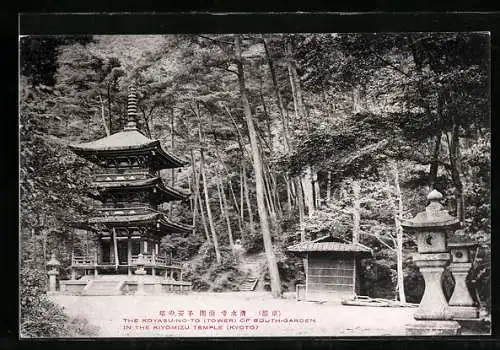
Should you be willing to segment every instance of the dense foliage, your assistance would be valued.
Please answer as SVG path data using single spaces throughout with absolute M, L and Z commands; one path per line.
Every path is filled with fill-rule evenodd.
M 347 243 L 356 238 L 374 251 L 374 257 L 362 263 L 362 293 L 376 297 L 401 298 L 403 290 L 408 302 L 418 302 L 423 292 L 423 279 L 410 258 L 416 249 L 414 237 L 400 231 L 399 222 L 425 209 L 427 193 L 434 187 L 443 193 L 445 207 L 463 223 L 460 233 L 480 244 L 468 282 L 481 305 L 489 306 L 490 178 L 489 63 L 488 36 L 480 33 L 367 34 L 100 36 L 82 39 L 66 38 L 23 38 L 21 54 L 21 208 L 22 264 L 39 263 L 56 250 L 66 272 L 72 247 L 90 249 L 86 235 L 76 235 L 72 242 L 69 223 L 89 214 L 93 204 L 86 196 L 91 165 L 68 152 L 67 144 L 96 139 L 121 129 L 125 120 L 127 87 L 133 82 L 139 90 L 139 126 L 146 135 L 160 139 L 168 150 L 191 161 L 189 166 L 174 172 L 161 171 L 166 183 L 188 190 L 193 194 L 186 202 L 163 205 L 173 219 L 194 224 L 194 234 L 166 236 L 161 250 L 175 248 L 175 255 L 186 263 L 187 275 L 196 290 L 232 290 L 245 277 L 230 249 L 239 238 L 249 255 L 265 250 L 259 198 L 269 222 L 274 257 L 284 290 L 304 281 L 302 262 L 285 248 L 304 239 L 318 238 L 327 234 Z M 251 139 L 249 119 L 254 123 L 257 145 Z M 262 170 L 256 173 L 256 152 L 260 156 Z M 263 189 L 254 185 L 262 176 Z
M 62 308 L 48 299 L 45 293 L 47 281 L 46 274 L 38 269 L 32 268 L 22 268 L 20 272 L 20 287 L 19 291 L 20 297 L 20 335 L 23 337 L 34 337 L 38 338 L 47 337 L 91 337 L 97 335 L 97 328 L 88 324 L 86 320 L 82 318 L 71 318 L 67 316 Z

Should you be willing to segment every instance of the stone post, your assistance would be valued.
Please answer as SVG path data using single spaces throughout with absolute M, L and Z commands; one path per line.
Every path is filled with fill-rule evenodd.
M 143 281 L 144 280 L 140 277 L 146 274 L 146 270 L 144 268 L 144 259 L 142 254 L 141 252 L 138 256 L 137 263 L 136 261 L 137 268 L 134 273 L 139 276 L 138 277 L 137 282 L 138 280 L 138 288 L 136 292 L 135 291 L 135 295 L 145 295 L 147 294 L 144 289 Z
M 441 278 L 445 267 L 449 264 L 450 258 L 447 246 L 447 232 L 459 227 L 459 220 L 448 214 L 441 204 L 442 194 L 434 189 L 427 197 L 430 203 L 423 212 L 417 214 L 413 219 L 402 222 L 403 229 L 416 233 L 418 253 L 414 255 L 413 259 L 423 276 L 425 281 L 424 294 L 417 310 L 414 315 L 416 322 L 406 325 L 407 335 L 455 335 L 459 333 L 460 325 L 452 320 L 453 316 L 444 295 L 441 283 Z
M 53 293 L 56 292 L 57 278 L 58 273 L 59 275 L 59 269 L 60 263 L 56 258 L 54 253 L 52 253 L 51 258 L 47 263 L 47 267 L 48 269 L 47 273 L 49 277 L 49 293 Z
M 455 287 L 452 295 L 449 301 L 449 305 L 454 319 L 477 319 L 479 316 L 479 311 L 472 298 L 466 284 L 466 278 L 472 266 L 472 262 L 470 260 L 470 249 L 474 248 L 478 245 L 470 241 L 456 237 L 454 237 L 454 241 L 449 243 L 449 246 L 452 258 L 452 262 L 449 268 L 453 275 L 455 280 Z

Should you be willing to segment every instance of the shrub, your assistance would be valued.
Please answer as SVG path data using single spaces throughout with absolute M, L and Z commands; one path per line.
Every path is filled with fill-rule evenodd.
M 20 272 L 20 301 L 21 305 L 20 322 L 20 333 L 22 337 L 61 337 L 84 336 L 91 336 L 97 334 L 97 328 L 89 325 L 87 321 L 81 318 L 71 318 L 64 313 L 63 308 L 54 303 L 47 298 L 46 293 L 47 278 L 45 272 L 34 268 L 22 268 Z

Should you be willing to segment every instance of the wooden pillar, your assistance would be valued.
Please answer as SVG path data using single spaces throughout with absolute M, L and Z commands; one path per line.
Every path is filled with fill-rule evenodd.
M 130 277 L 131 273 L 131 268 L 132 250 L 132 242 L 130 234 L 129 233 L 127 244 L 127 258 L 128 260 L 127 267 L 128 274 Z
M 308 298 L 308 290 L 309 282 L 308 284 L 309 276 L 309 272 L 308 268 L 309 264 L 308 262 L 309 256 L 309 252 L 306 253 L 306 257 L 303 261 L 306 280 L 305 295 L 304 299 L 307 300 Z M 300 189 L 301 188 L 297 189 L 300 190 Z
M 75 268 L 71 268 L 71 280 L 76 280 L 76 270 Z
M 108 262 L 113 262 L 115 260 L 114 253 L 114 246 L 110 240 L 109 250 L 110 248 L 110 261 Z
M 156 265 L 155 256 L 156 258 L 155 253 L 155 248 L 154 246 L 150 247 L 152 248 L 152 264 L 153 262 L 152 271 L 152 276 L 156 276 L 155 265 Z
M 357 275 L 356 266 L 356 256 L 354 252 L 353 255 L 353 296 L 357 295 L 356 294 L 356 273 Z

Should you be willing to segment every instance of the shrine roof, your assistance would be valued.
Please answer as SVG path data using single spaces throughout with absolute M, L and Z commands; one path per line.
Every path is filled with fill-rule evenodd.
M 75 153 L 85 158 L 89 157 L 91 155 L 131 151 L 150 150 L 154 150 L 158 153 L 154 155 L 160 160 L 160 164 L 164 165 L 167 168 L 172 168 L 184 166 L 188 163 L 180 158 L 167 152 L 161 145 L 159 140 L 151 139 L 142 134 L 139 130 L 135 128 L 133 129 L 124 130 L 97 140 L 69 146 Z
M 169 219 L 164 214 L 159 212 L 155 213 L 151 213 L 146 214 L 126 215 L 114 215 L 94 217 L 88 220 L 89 224 L 111 224 L 118 223 L 116 224 L 125 223 L 158 223 L 164 227 L 167 231 L 172 232 L 178 232 L 187 233 L 192 232 L 193 228 L 192 226 L 174 222 Z
M 160 177 L 150 177 L 152 178 L 134 180 L 112 181 L 95 181 L 92 183 L 92 187 L 102 189 L 121 189 L 125 188 L 156 187 L 171 200 L 183 200 L 189 197 L 190 194 L 180 190 L 172 187 L 165 184 Z
M 373 252 L 369 248 L 353 243 L 326 242 L 316 242 L 306 241 L 294 245 L 287 248 L 288 251 L 295 252 L 343 252 L 366 253 L 370 254 Z

